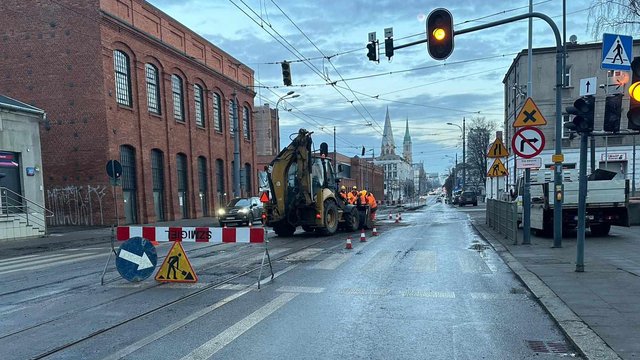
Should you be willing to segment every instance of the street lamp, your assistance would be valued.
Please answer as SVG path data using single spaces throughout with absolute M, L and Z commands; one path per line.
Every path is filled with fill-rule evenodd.
M 276 103 L 275 109 L 278 109 L 279 104 L 282 100 L 295 98 L 301 96 L 298 94 L 294 94 L 294 91 L 289 91 L 288 93 L 280 97 Z
M 463 188 L 466 188 L 467 183 L 466 182 L 466 142 L 465 125 L 466 121 L 464 117 L 463 118 L 463 125 L 461 126 L 450 122 L 446 124 L 448 125 L 455 126 L 459 128 L 460 129 L 462 133 L 463 147 L 463 157 L 462 161 L 463 171 Z

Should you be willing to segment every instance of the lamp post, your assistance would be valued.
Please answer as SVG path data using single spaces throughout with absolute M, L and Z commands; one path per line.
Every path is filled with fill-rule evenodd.
M 294 91 L 289 91 L 288 93 L 280 97 L 276 103 L 275 108 L 277 111 L 279 104 L 282 100 L 295 98 L 301 96 L 298 94 L 294 94 Z
M 466 183 L 466 135 L 465 126 L 466 120 L 463 116 L 463 125 L 461 126 L 450 122 L 446 124 L 448 125 L 455 126 L 459 128 L 460 129 L 462 133 L 463 149 L 462 169 L 463 173 L 463 188 L 465 188 L 467 184 Z

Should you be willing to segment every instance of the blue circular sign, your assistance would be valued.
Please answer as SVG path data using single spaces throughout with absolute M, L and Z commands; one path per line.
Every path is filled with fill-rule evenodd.
M 157 261 L 157 253 L 154 245 L 149 241 L 141 237 L 132 237 L 121 245 L 118 250 L 116 260 L 116 267 L 121 276 L 125 279 L 132 282 L 138 282 L 146 279 L 154 272 Z

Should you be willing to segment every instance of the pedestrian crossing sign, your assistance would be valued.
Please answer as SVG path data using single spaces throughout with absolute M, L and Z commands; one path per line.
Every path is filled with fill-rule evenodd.
M 493 163 L 489 169 L 487 173 L 487 177 L 498 177 L 507 176 L 508 172 L 501 160 L 498 158 L 496 158 Z
M 160 282 L 197 282 L 198 278 L 193 269 L 180 242 L 176 241 L 171 248 L 159 270 L 156 274 L 155 279 Z
M 509 155 L 507 150 L 502 141 L 500 138 L 496 138 L 496 139 L 492 144 L 489 149 L 487 156 L 489 158 L 495 158 L 506 157 Z
M 607 34 L 603 34 L 602 56 L 601 69 L 614 70 L 622 70 L 627 71 L 631 69 L 631 62 L 633 58 L 632 49 L 633 40 L 632 36 L 628 36 L 615 34 Z

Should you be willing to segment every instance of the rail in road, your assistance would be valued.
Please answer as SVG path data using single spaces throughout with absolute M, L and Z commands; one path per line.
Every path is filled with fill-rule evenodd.
M 193 260 L 210 258 L 213 262 L 207 265 L 198 267 L 196 271 L 200 274 L 204 274 L 211 270 L 214 276 L 217 272 L 222 274 L 221 278 L 201 286 L 184 286 L 184 289 L 194 289 L 174 299 L 135 315 L 97 329 L 52 348 L 29 357 L 33 359 L 42 359 L 62 352 L 105 333 L 112 332 L 125 325 L 175 307 L 179 307 L 182 303 L 200 296 L 206 296 L 207 292 L 224 287 L 236 280 L 257 272 L 260 268 L 260 260 L 265 247 L 257 245 L 253 246 L 239 246 L 232 252 L 226 247 L 219 244 L 210 244 L 188 250 L 188 257 Z M 171 286 L 171 284 L 159 283 L 149 281 L 131 284 L 125 283 L 117 275 L 105 280 L 105 286 L 120 287 L 129 287 L 133 289 L 123 295 L 86 306 L 75 307 L 73 313 L 93 311 L 106 307 L 113 306 L 137 295 L 155 288 Z M 323 243 L 334 242 L 345 237 L 345 233 L 339 233 L 331 237 L 311 238 L 311 242 L 299 242 L 301 236 L 296 236 L 296 240 L 286 242 L 270 239 L 271 244 L 281 242 L 279 246 L 271 247 L 272 260 L 276 262 L 303 253 L 308 249 Z M 63 312 L 53 317 L 37 323 L 0 335 L 0 340 L 7 341 L 13 338 L 28 336 L 30 332 L 70 316 L 72 312 Z M 39 289 L 45 289 L 55 285 L 59 285 L 59 280 L 45 282 L 36 286 L 0 293 L 0 303 L 8 296 L 13 296 Z M 101 287 L 98 282 L 94 284 L 85 284 L 73 287 L 65 288 L 65 291 L 98 291 Z M 86 280 L 98 277 L 101 272 L 98 265 L 95 271 L 90 271 L 81 275 L 68 277 L 65 281 L 81 279 Z M 234 254 L 224 261 L 216 261 L 216 255 L 223 255 Z M 345 242 L 341 241 L 327 249 L 344 247 Z M 251 290 L 252 285 L 247 285 L 246 293 Z M 275 275 L 281 275 L 286 268 Z M 101 254 L 102 258 L 106 258 L 107 254 Z M 55 292 L 50 297 L 60 295 Z M 29 260 L 28 255 L 23 261 Z M 20 306 L 19 302 L 12 305 Z

